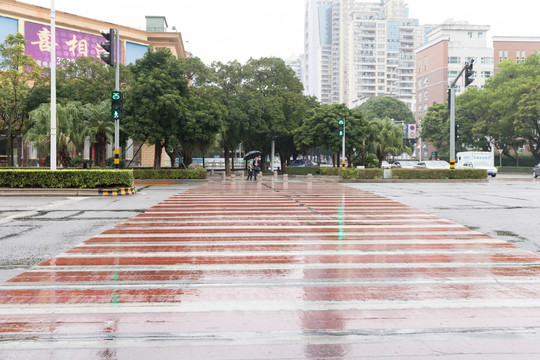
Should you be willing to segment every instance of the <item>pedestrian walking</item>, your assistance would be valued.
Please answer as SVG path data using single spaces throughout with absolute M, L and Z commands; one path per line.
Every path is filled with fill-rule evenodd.
M 256 156 L 253 161 L 253 167 L 254 181 L 257 181 L 257 176 L 258 174 L 261 170 L 259 157 L 257 156 Z
M 249 160 L 247 164 L 248 174 L 247 179 L 245 180 L 249 181 L 252 180 L 253 176 L 253 161 Z

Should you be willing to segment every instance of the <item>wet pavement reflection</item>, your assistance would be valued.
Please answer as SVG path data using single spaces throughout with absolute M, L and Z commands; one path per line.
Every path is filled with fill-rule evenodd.
M 46 358 L 51 359 L 148 359 L 350 359 L 429 358 L 491 359 L 536 358 L 540 352 L 540 256 L 510 244 L 372 193 L 335 184 L 262 182 L 257 183 L 235 182 L 206 183 L 175 196 L 0 285 L 0 359 Z

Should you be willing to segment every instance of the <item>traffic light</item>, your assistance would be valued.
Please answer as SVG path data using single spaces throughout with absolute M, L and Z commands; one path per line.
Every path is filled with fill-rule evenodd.
M 338 133 L 340 137 L 342 137 L 344 136 L 344 132 L 345 120 L 343 119 L 339 119 L 338 122 L 339 130 L 338 128 Z
M 474 78 L 471 77 L 473 77 L 475 73 L 473 70 L 473 66 L 474 60 L 471 60 L 469 64 L 466 65 L 465 74 L 464 73 L 465 79 L 465 87 L 466 87 L 474 81 Z
M 115 120 L 121 120 L 123 117 L 123 93 L 119 91 L 113 91 L 111 95 L 111 109 L 112 119 Z
M 114 67 L 115 61 L 115 44 L 114 46 L 115 38 L 115 29 L 109 29 L 109 31 L 102 30 L 101 32 L 102 36 L 108 41 L 103 41 L 98 44 L 107 52 L 100 55 L 101 59 L 106 63 Z

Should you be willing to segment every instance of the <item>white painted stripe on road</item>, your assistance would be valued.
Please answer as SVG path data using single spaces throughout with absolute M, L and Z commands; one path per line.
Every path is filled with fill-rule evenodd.
M 263 246 L 267 245 L 284 246 L 324 245 L 344 246 L 351 245 L 397 245 L 401 244 L 406 245 L 438 245 L 442 244 L 450 246 L 460 244 L 508 244 L 503 240 L 491 238 L 479 238 L 477 239 L 408 239 L 402 240 L 398 239 L 394 240 L 320 240 L 291 240 L 287 239 L 267 241 L 255 240 L 247 242 L 243 241 L 179 241 L 161 242 L 157 241 L 147 242 L 119 242 L 97 243 L 84 243 L 80 244 L 76 247 L 120 247 L 143 246 L 151 245 L 154 246 L 183 246 L 187 247 L 208 246 L 218 247 L 223 246 Z
M 145 290 L 180 289 L 245 288 L 306 288 L 331 287 L 361 287 L 366 286 L 375 287 L 396 286 L 395 291 L 401 286 L 422 286 L 467 285 L 540 285 L 540 277 L 502 277 L 471 278 L 465 277 L 452 277 L 419 279 L 403 278 L 387 278 L 365 279 L 361 278 L 331 279 L 320 278 L 300 280 L 296 279 L 275 281 L 264 279 L 249 280 L 244 279 L 240 280 L 223 281 L 215 280 L 204 282 L 195 280 L 191 281 L 176 280 L 172 281 L 118 281 L 112 280 L 105 282 L 51 282 L 9 283 L 0 284 L 0 291 L 37 290 Z
M 327 229 L 331 230 L 348 229 L 380 229 L 380 226 L 358 225 L 349 225 L 345 224 L 341 225 L 337 224 L 333 225 L 295 225 L 291 226 L 287 225 L 276 224 L 275 226 L 281 229 Z M 453 223 L 449 223 L 447 224 L 422 224 L 384 225 L 384 229 L 416 229 L 429 228 L 450 229 L 454 228 L 467 229 L 465 226 Z M 129 227 L 130 230 L 152 230 L 156 229 L 165 230 L 215 230 L 217 226 L 204 226 L 179 226 L 157 227 Z M 269 225 L 264 225 L 253 224 L 245 226 L 231 226 L 219 225 L 219 229 L 244 229 L 249 232 L 255 230 L 268 228 Z M 212 220 L 208 220 L 207 223 L 212 223 Z
M 350 262 L 344 263 L 283 263 L 271 264 L 267 263 L 215 264 L 195 264 L 151 265 L 146 264 L 140 265 L 124 265 L 120 266 L 102 265 L 91 265 L 87 266 L 75 265 L 70 266 L 66 265 L 59 266 L 55 265 L 45 266 L 36 265 L 31 271 L 101 271 L 108 271 L 112 272 L 123 271 L 150 271 L 154 270 L 171 271 L 228 271 L 277 270 L 334 269 L 403 269 L 407 270 L 437 268 L 449 268 L 464 269 L 464 271 L 469 268 L 507 268 L 511 269 L 531 267 L 536 267 L 540 266 L 540 260 L 538 261 L 502 262 L 498 263 L 488 262 L 447 262 L 415 263 L 354 263 Z
M 338 236 L 338 231 L 333 232 L 320 232 L 316 233 L 296 232 L 288 232 L 284 233 L 278 232 L 236 232 L 220 233 L 216 232 L 206 233 L 199 232 L 195 233 L 138 233 L 132 234 L 128 233 L 112 234 L 104 233 L 96 235 L 92 238 L 128 238 L 132 237 L 149 238 L 161 237 L 165 238 L 172 237 L 199 237 L 203 238 L 212 237 L 225 237 L 229 238 L 236 237 L 263 237 L 280 236 L 285 238 L 296 237 L 324 236 L 333 235 Z M 419 231 L 415 232 L 411 231 L 404 234 L 403 232 L 352 232 L 342 233 L 345 239 L 349 236 L 371 236 L 375 238 L 383 236 L 401 236 L 406 235 L 410 236 L 445 235 L 482 235 L 488 237 L 484 234 L 476 231 L 444 231 L 446 232 Z
M 439 309 L 472 309 L 509 308 L 540 308 L 540 298 L 512 298 L 508 299 L 494 298 L 472 298 L 470 299 L 432 299 L 410 300 L 364 300 L 342 301 L 309 301 L 301 299 L 295 300 L 285 300 L 229 301 L 206 301 L 167 303 L 137 303 L 95 304 L 37 304 L 33 305 L 17 304 L 0 305 L 0 315 L 78 314 L 126 314 L 179 313 L 255 311 L 266 312 L 291 311 L 351 311 L 374 310 L 416 310 Z

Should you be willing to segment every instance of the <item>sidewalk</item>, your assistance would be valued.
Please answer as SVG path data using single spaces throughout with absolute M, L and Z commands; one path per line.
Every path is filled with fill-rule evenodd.
M 10 280 L 0 288 L 0 357 L 11 359 L 36 358 L 207 359 L 531 359 L 540 355 L 540 256 L 452 222 L 374 194 L 333 183 L 265 182 L 208 182 L 173 197 Z

